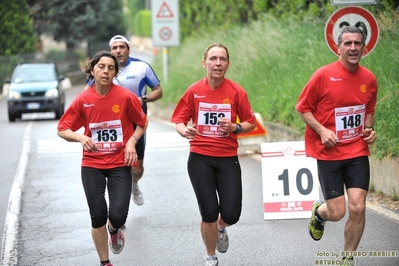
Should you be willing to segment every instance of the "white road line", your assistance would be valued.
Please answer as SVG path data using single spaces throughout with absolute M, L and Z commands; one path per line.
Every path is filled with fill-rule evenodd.
M 37 139 L 37 154 L 38 158 L 42 158 L 51 157 L 51 158 L 60 157 L 81 156 L 83 151 L 82 150 L 82 145 L 78 142 L 68 142 L 61 138 L 54 138 L 50 139 Z
M 21 154 L 11 190 L 10 194 L 9 201 L 5 223 L 3 236 L 2 249 L 2 265 L 6 266 L 17 265 L 18 260 L 17 238 L 19 227 L 19 219 L 21 204 L 21 198 L 24 180 L 29 158 L 31 137 L 31 130 L 33 122 L 29 122 L 24 134 L 24 139 Z
M 189 143 L 188 139 L 186 139 L 180 136 L 177 132 L 173 131 L 174 132 L 157 132 L 147 133 L 146 136 L 146 152 L 157 152 L 173 150 L 188 150 L 189 148 Z

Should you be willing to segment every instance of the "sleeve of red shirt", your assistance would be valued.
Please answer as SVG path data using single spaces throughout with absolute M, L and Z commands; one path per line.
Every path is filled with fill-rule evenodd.
M 244 90 L 240 90 L 240 94 L 239 97 L 240 101 L 239 101 L 237 110 L 237 114 L 241 122 L 248 122 L 252 124 L 256 122 L 256 118 L 254 113 L 251 107 L 248 97 L 247 93 Z
M 77 97 L 71 104 L 67 109 L 64 114 L 61 118 L 58 124 L 57 129 L 59 131 L 63 131 L 69 129 L 73 131 L 77 131 L 79 129 L 83 126 L 84 119 L 80 116 L 80 109 L 82 105 L 79 100 L 80 98 L 81 97 Z
M 320 81 L 319 75 L 316 71 L 311 77 L 305 86 L 300 94 L 297 102 L 295 106 L 295 109 L 299 112 L 304 113 L 309 112 L 313 112 L 316 108 L 318 97 L 318 88 Z
M 176 106 L 171 118 L 171 122 L 178 124 L 179 123 L 183 123 L 186 125 L 192 118 L 192 110 L 190 106 L 190 100 L 192 96 L 189 90 L 187 90 L 183 95 Z

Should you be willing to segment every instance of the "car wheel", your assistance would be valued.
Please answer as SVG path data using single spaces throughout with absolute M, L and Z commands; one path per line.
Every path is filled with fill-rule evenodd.
M 59 110 L 55 112 L 55 119 L 59 120 L 62 116 L 64 113 L 64 105 L 60 105 Z
M 9 122 L 15 122 L 17 117 L 16 115 L 8 113 L 8 116 Z

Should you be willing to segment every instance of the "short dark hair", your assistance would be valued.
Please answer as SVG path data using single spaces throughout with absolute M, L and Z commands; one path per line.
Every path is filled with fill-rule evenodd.
M 91 79 L 95 77 L 91 74 L 91 73 L 94 68 L 94 67 L 99 61 L 102 57 L 108 57 L 112 59 L 113 59 L 115 67 L 116 74 L 120 73 L 119 72 L 119 67 L 118 62 L 115 56 L 110 53 L 110 52 L 103 50 L 104 51 L 100 51 L 95 54 L 92 59 L 88 58 L 85 58 L 81 63 L 81 67 L 82 71 L 86 74 L 87 79 Z
M 342 42 L 342 35 L 345 33 L 358 33 L 362 35 L 362 42 L 364 46 L 365 44 L 367 35 L 366 37 L 365 33 L 361 29 L 355 26 L 344 26 L 339 32 L 337 36 L 337 42 L 338 46 L 340 46 Z

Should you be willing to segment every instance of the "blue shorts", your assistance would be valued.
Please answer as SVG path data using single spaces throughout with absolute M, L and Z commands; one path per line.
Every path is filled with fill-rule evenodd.
M 144 158 L 145 149 L 146 141 L 146 133 L 144 133 L 142 137 L 137 141 L 135 148 L 136 148 L 136 152 L 138 157 L 138 160 L 143 160 Z M 134 129 L 136 129 L 136 125 L 134 125 Z
M 368 191 L 370 180 L 370 169 L 369 160 L 367 156 L 358 157 L 344 160 L 332 161 L 317 160 L 319 179 L 320 184 L 324 197 L 326 200 L 335 198 L 344 195 L 344 185 L 346 189 L 353 188 L 359 188 Z

